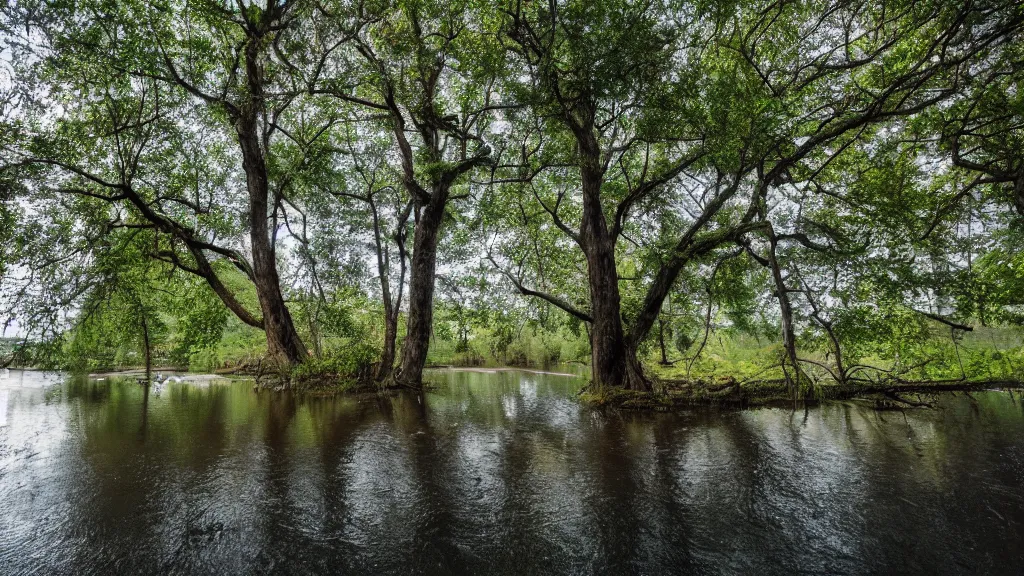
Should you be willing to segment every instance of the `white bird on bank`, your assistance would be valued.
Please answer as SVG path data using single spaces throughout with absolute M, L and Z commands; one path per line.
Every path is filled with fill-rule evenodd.
M 157 396 L 162 391 L 164 386 L 170 382 L 179 383 L 185 382 L 184 381 L 183 377 L 171 375 L 163 376 L 162 373 L 158 373 L 152 384 L 152 390 Z

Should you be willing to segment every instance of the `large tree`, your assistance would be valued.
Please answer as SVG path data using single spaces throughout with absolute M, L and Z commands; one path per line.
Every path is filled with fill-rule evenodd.
M 288 115 L 301 90 L 295 90 L 272 48 L 293 33 L 301 33 L 302 3 L 269 0 L 266 4 L 202 2 L 167 4 L 132 2 L 19 3 L 5 7 L 6 48 L 25 62 L 20 81 L 27 99 L 15 128 L 19 137 L 5 141 L 5 177 L 23 179 L 26 202 L 59 205 L 71 196 L 108 204 L 106 221 L 89 235 L 120 228 L 147 228 L 157 233 L 150 255 L 205 279 L 229 309 L 244 322 L 266 332 L 269 355 L 288 363 L 299 363 L 308 355 L 286 306 L 278 268 L 276 243 L 289 181 L 301 166 L 275 157 L 275 141 L 287 133 Z M 245 277 L 256 294 L 258 311 L 251 310 L 228 286 L 222 261 Z M 240 174 L 243 192 L 236 193 Z
M 786 361 L 796 370 L 797 365 L 790 295 L 794 290 L 778 260 L 780 245 L 792 243 L 811 249 L 834 248 L 838 239 L 825 224 L 808 218 L 786 219 L 786 207 L 808 195 L 843 195 L 816 180 L 822 169 L 882 125 L 919 113 L 959 92 L 970 66 L 998 52 L 1019 28 L 1019 8 L 1013 3 L 856 3 L 778 2 L 739 6 L 730 3 L 510 2 L 505 6 L 508 45 L 528 72 L 510 91 L 522 93 L 531 113 L 519 123 L 522 143 L 517 180 L 531 182 L 539 206 L 584 255 L 588 285 L 587 308 L 571 306 L 568 299 L 529 288 L 524 277 L 512 278 L 521 292 L 541 297 L 591 325 L 593 381 L 598 386 L 650 389 L 636 354 L 638 346 L 648 336 L 681 269 L 728 245 L 738 243 L 771 269 L 781 312 Z M 661 256 L 628 280 L 620 277 L 620 265 L 630 254 L 655 248 Z M 623 244 L 633 223 L 646 231 L 657 221 L 674 227 L 657 231 L 655 245 Z M 640 305 L 624 314 L 621 298 L 622 286 L 643 284 Z M 558 183 L 571 176 L 574 186 L 550 185 L 551 173 Z M 651 216 L 667 210 L 681 215 L 676 219 Z
M 398 181 L 410 201 L 414 224 L 409 271 L 407 327 L 399 365 L 390 378 L 398 385 L 420 387 L 432 330 L 438 247 L 449 211 L 455 202 L 471 198 L 465 175 L 491 163 L 491 149 L 486 141 L 491 111 L 502 107 L 493 86 L 501 62 L 488 35 L 483 33 L 490 21 L 485 10 L 473 10 L 470 2 L 402 1 L 366 7 L 349 16 L 337 5 L 327 12 L 338 21 L 336 36 L 349 37 L 350 54 L 328 41 L 317 50 L 323 56 L 307 63 L 305 77 L 312 93 L 336 99 L 374 115 L 362 130 L 385 130 L 391 137 L 400 173 Z

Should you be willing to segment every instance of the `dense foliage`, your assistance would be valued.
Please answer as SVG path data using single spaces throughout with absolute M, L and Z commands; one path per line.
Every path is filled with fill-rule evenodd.
M 910 380 L 1019 378 L 1024 297 L 1024 204 L 1023 7 L 1016 0 L 950 1 L 490 0 L 485 2 L 417 0 L 265 0 L 57 1 L 17 0 L 0 7 L 0 150 L 0 306 L 19 342 L 7 355 L 85 369 L 146 364 L 188 365 L 204 369 L 255 361 L 363 374 L 390 385 L 419 386 L 426 363 L 587 363 L 596 386 L 651 390 L 652 374 L 784 379 L 795 395 L 825 383 L 848 385 Z

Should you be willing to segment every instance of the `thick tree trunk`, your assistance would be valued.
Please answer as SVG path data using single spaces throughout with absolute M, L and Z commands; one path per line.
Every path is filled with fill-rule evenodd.
M 397 314 L 393 315 L 388 311 L 385 315 L 385 330 L 383 348 L 375 379 L 378 382 L 384 381 L 391 373 L 394 367 L 396 347 L 398 318 Z
M 242 154 L 242 166 L 246 176 L 249 199 L 249 223 L 252 252 L 253 278 L 263 317 L 263 327 L 267 336 L 268 355 L 294 365 L 303 361 L 309 356 L 298 335 L 280 289 L 280 280 L 276 265 L 275 249 L 272 242 L 268 224 L 269 204 L 269 186 L 267 168 L 260 140 L 257 108 L 262 97 L 262 81 L 256 41 L 252 41 L 246 48 L 246 73 L 251 98 L 240 109 L 234 124 Z
M 592 321 L 591 331 L 592 375 L 593 384 L 598 388 L 614 387 L 638 390 L 651 390 L 650 382 L 645 378 L 634 347 L 627 347 L 621 317 L 621 307 L 615 256 L 615 240 L 608 228 L 600 197 L 600 189 L 603 176 L 599 167 L 599 155 L 596 140 L 581 138 L 583 210 L 580 237 L 580 242 L 586 256 Z
M 597 387 L 624 387 L 626 382 L 625 343 L 620 314 L 620 298 L 613 253 L 599 240 L 593 240 L 589 243 L 587 252 L 588 280 L 591 304 L 591 315 L 593 319 L 591 330 L 592 376 L 594 383 Z
M 447 190 L 435 189 L 430 196 L 430 201 L 421 210 L 415 226 L 410 272 L 409 293 L 409 305 L 406 336 L 402 345 L 401 363 L 394 377 L 394 383 L 401 385 L 416 388 L 422 387 L 422 373 L 426 362 L 432 325 L 433 303 L 438 237 L 443 218 L 445 203 L 447 199 Z
M 280 289 L 280 280 L 276 265 L 275 251 L 270 241 L 267 220 L 267 211 L 266 182 L 264 176 L 263 183 L 264 194 L 254 193 L 253 187 L 250 183 L 250 239 L 252 247 L 254 282 L 262 313 L 264 329 L 266 333 L 269 356 L 282 358 L 291 364 L 301 363 L 308 355 L 298 335 Z

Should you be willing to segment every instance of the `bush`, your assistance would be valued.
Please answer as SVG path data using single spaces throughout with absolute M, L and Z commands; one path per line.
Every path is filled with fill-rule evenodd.
M 376 347 L 364 341 L 352 340 L 345 346 L 340 346 L 321 358 L 313 358 L 291 369 L 289 376 L 293 385 L 311 388 L 322 388 L 332 386 L 350 387 L 354 385 L 365 385 L 370 383 L 380 352 Z

